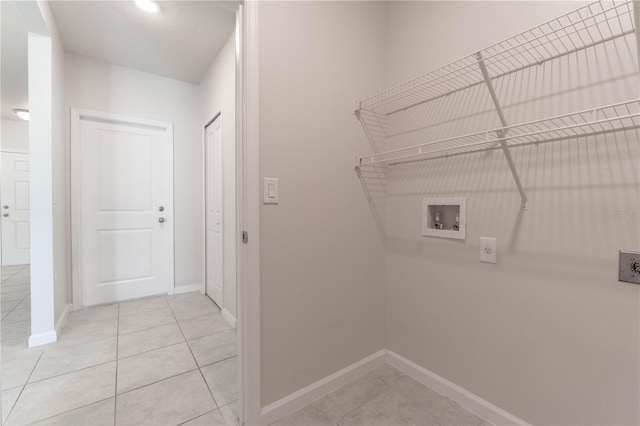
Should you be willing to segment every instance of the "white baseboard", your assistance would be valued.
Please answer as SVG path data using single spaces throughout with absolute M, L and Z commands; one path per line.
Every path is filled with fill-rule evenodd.
M 55 325 L 55 329 L 57 337 L 58 335 L 59 337 L 62 330 L 62 329 L 66 323 L 68 316 L 71 311 L 73 307 L 73 305 L 71 304 L 67 304 L 64 309 L 62 313 L 58 319 Z
M 260 424 L 269 424 L 294 412 L 302 408 L 327 394 L 336 390 L 354 380 L 372 369 L 384 364 L 386 351 L 381 350 L 351 365 L 281 399 L 262 408 L 260 418 Z
M 424 385 L 458 403 L 460 406 L 482 418 L 488 422 L 495 425 L 518 425 L 529 426 L 526 422 L 494 405 L 472 393 L 423 367 L 391 351 L 387 351 L 386 362 Z
M 57 339 L 57 334 L 55 330 L 49 330 L 51 331 L 31 335 L 28 340 L 28 346 L 33 347 L 55 342 Z
M 222 308 L 221 313 L 223 318 L 229 323 L 231 327 L 235 329 L 236 327 L 236 319 L 226 308 Z
M 174 289 L 174 294 L 180 294 L 201 291 L 203 285 L 199 284 L 188 284 L 190 285 L 186 285 L 176 286 Z

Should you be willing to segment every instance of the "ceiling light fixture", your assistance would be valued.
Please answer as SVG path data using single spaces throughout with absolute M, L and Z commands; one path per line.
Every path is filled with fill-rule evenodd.
M 21 119 L 27 121 L 30 119 L 29 110 L 21 109 L 13 109 L 14 113 Z
M 138 8 L 148 13 L 157 13 L 159 10 L 158 4 L 155 1 L 151 0 L 135 0 L 135 3 Z

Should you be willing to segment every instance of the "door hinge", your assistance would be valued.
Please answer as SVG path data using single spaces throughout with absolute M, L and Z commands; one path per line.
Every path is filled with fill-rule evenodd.
M 246 231 L 242 231 L 242 242 L 245 244 L 249 243 L 248 242 L 248 232 Z

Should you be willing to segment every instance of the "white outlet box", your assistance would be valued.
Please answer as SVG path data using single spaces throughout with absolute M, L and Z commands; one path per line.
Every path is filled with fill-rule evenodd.
M 619 254 L 619 281 L 640 284 L 640 252 L 620 251 Z
M 480 262 L 490 263 L 497 264 L 497 242 L 496 238 L 480 237 Z
M 423 204 L 422 227 L 422 236 L 456 239 L 465 239 L 466 228 L 465 224 L 466 208 L 466 199 L 462 197 L 454 198 L 423 198 Z

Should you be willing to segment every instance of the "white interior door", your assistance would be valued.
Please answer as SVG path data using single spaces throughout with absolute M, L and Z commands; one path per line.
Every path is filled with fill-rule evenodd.
M 81 159 L 80 173 L 81 179 L 81 230 L 82 252 L 78 253 L 82 267 L 82 304 L 86 306 L 113 302 L 165 293 L 173 289 L 173 277 L 167 264 L 172 261 L 172 211 L 170 202 L 171 192 L 171 171 L 167 161 L 171 151 L 170 141 L 167 130 L 124 123 L 113 123 L 81 119 L 79 127 Z
M 206 272 L 206 292 L 219 307 L 223 307 L 223 241 L 222 233 L 223 225 L 222 208 L 223 204 L 222 195 L 222 143 L 221 116 L 218 116 L 213 122 L 206 127 L 206 253 L 207 257 Z
M 16 153 L 2 152 L 0 195 L 2 207 L 0 210 L 2 215 L 2 266 L 29 264 L 30 260 L 30 225 L 29 196 L 29 153 Z

